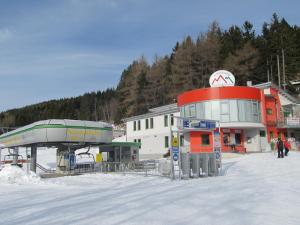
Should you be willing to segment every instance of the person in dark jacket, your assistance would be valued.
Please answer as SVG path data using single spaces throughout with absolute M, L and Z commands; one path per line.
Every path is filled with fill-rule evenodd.
M 278 137 L 277 146 L 278 154 L 278 158 L 284 158 L 283 150 L 284 148 L 284 144 L 280 137 Z

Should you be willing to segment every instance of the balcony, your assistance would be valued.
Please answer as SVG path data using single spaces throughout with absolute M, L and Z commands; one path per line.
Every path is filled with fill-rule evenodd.
M 276 122 L 277 127 L 282 128 L 300 128 L 300 117 L 286 117 L 288 118 L 281 119 Z M 268 122 L 267 120 L 267 123 L 269 126 Z

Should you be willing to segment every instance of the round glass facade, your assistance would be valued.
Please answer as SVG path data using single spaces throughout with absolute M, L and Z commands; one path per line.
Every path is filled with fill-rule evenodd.
M 261 109 L 260 102 L 255 100 L 248 100 L 230 99 L 227 100 L 216 100 L 204 101 L 196 103 L 188 104 L 180 107 L 181 117 L 191 117 L 199 119 L 216 120 L 223 122 L 242 122 L 261 123 Z

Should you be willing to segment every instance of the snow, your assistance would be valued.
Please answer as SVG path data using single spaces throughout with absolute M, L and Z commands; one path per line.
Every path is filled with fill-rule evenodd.
M 224 157 L 222 176 L 178 181 L 172 181 L 166 178 L 135 175 L 109 174 L 90 174 L 78 176 L 63 177 L 41 180 L 35 177 L 27 178 L 27 174 L 21 172 L 19 168 L 15 170 L 11 167 L 5 168 L 0 172 L 0 212 L 1 224 L 137 224 L 193 224 L 216 225 L 271 225 L 276 224 L 281 225 L 300 224 L 300 152 L 290 152 L 289 156 L 279 160 L 274 153 L 262 153 Z M 49 151 L 39 152 L 41 158 L 48 158 Z M 15 175 L 18 179 L 6 178 Z
M 1 183 L 18 184 L 20 185 L 30 183 L 37 184 L 41 183 L 40 177 L 35 174 L 36 173 L 31 172 L 27 173 L 22 169 L 16 166 L 6 165 L 5 165 L 0 172 L 0 181 Z

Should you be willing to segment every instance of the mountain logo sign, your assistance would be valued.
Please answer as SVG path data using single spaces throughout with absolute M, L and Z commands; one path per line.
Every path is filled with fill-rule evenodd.
M 230 72 L 225 70 L 219 70 L 215 72 L 210 76 L 209 82 L 211 87 L 217 87 L 230 86 L 234 86 L 235 84 L 235 79 L 234 75 Z

